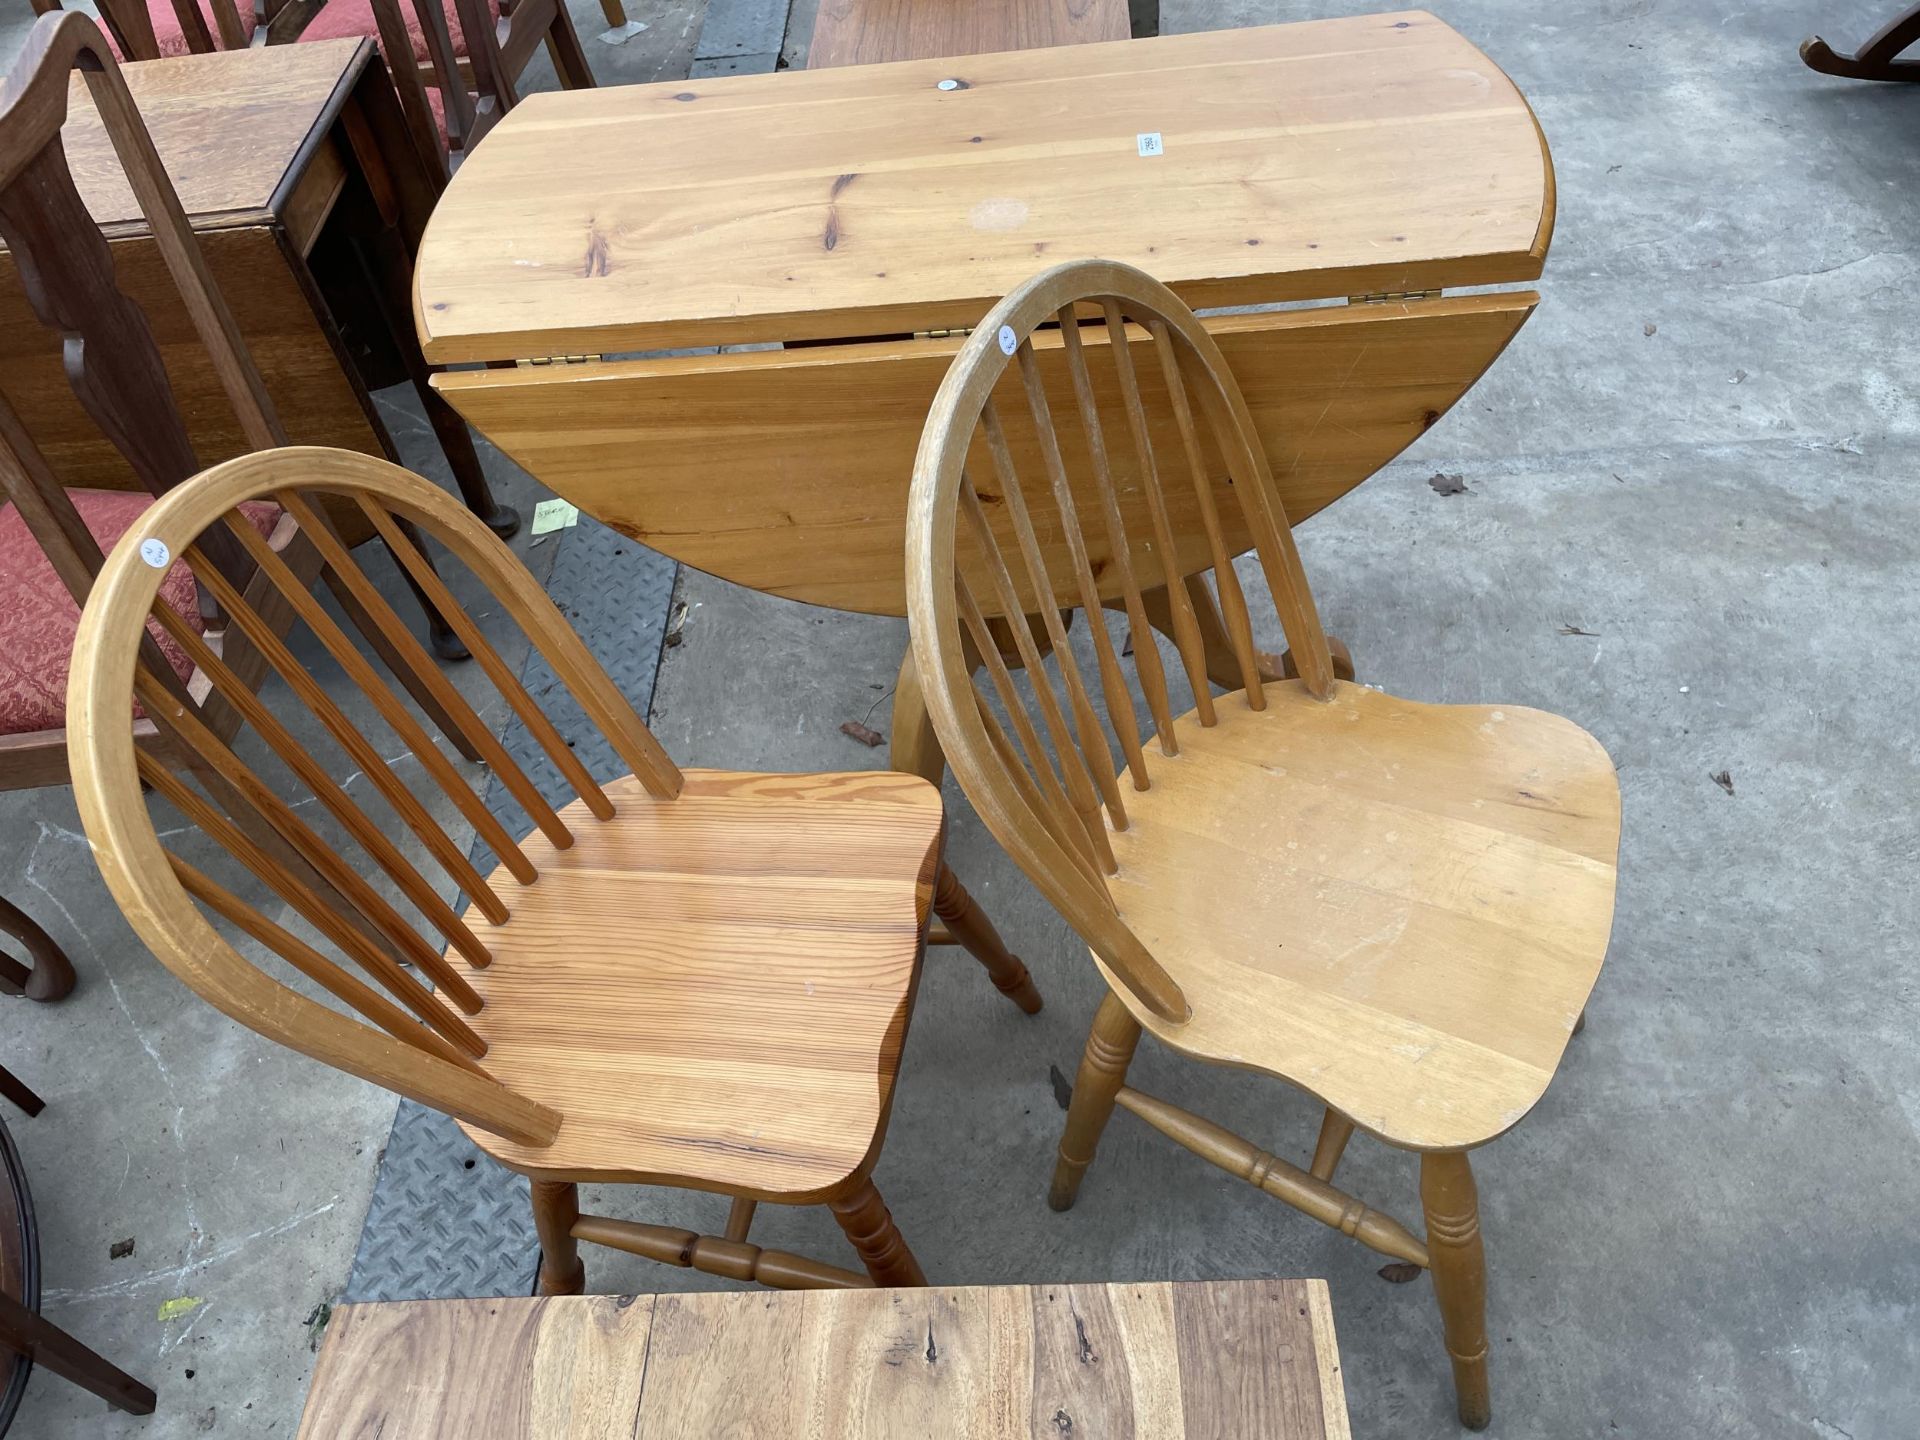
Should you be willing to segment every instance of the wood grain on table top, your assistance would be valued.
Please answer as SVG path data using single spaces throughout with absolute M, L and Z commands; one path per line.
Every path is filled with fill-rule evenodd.
M 347 39 L 172 58 L 124 65 L 121 71 L 195 231 L 226 225 L 261 224 L 268 217 L 283 181 L 309 146 L 322 116 L 331 110 L 335 94 L 359 72 L 355 60 L 366 41 Z M 82 75 L 71 77 L 69 113 L 61 136 L 76 186 L 94 220 L 110 238 L 147 229 L 113 146 L 100 126 Z
M 1141 265 L 1195 304 L 1235 304 L 1535 278 L 1552 228 L 1552 180 L 1544 144 L 1524 98 L 1488 57 L 1432 15 L 1407 13 L 998 54 L 532 95 L 508 116 L 456 176 L 427 231 L 416 275 L 416 312 L 429 360 L 443 362 L 619 351 L 663 346 L 882 334 L 975 322 L 992 301 L 1053 261 L 1095 255 Z M 1164 154 L 1141 156 L 1141 134 L 1159 134 Z
M 1137 1436 L 1154 1440 L 1348 1440 L 1344 1395 L 1325 1282 L 1317 1280 L 1246 1281 L 445 1301 L 342 1306 L 332 1313 L 300 1435 L 306 1439 L 379 1435 L 384 1440 L 541 1440 L 703 1436 L 915 1440 Z

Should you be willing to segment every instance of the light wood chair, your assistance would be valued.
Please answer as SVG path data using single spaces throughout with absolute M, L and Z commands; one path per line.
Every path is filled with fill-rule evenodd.
M 792 776 L 677 769 L 525 568 L 485 525 L 437 487 L 384 461 L 342 451 L 294 448 L 222 463 L 161 499 L 106 561 L 80 625 L 69 692 L 76 798 L 104 877 L 137 932 L 171 970 L 218 1009 L 276 1041 L 452 1114 L 489 1155 L 532 1178 L 543 1294 L 581 1291 L 580 1239 L 721 1276 L 789 1287 L 867 1285 L 868 1277 L 746 1242 L 756 1203 L 827 1204 L 878 1284 L 922 1284 L 921 1272 L 872 1184 L 932 911 L 1002 980 L 1012 962 L 940 865 L 943 817 L 936 788 L 891 771 Z M 440 753 L 377 671 L 241 519 L 239 507 L 268 498 L 312 535 L 327 564 L 385 626 L 402 660 L 429 682 L 533 827 L 520 841 Z M 446 684 L 341 546 L 313 524 L 321 498 L 354 505 L 429 589 L 498 691 L 578 798 L 556 811 L 461 695 Z M 141 556 L 155 545 L 185 559 L 471 907 L 464 916 L 286 726 L 157 598 L 159 574 Z M 484 879 L 450 835 L 205 555 L 207 539 L 231 534 L 502 863 Z M 414 522 L 470 571 L 540 651 L 632 774 L 598 785 L 495 648 L 426 563 L 402 525 Z M 173 701 L 139 651 L 149 616 L 193 655 L 264 746 L 353 840 L 351 859 L 325 844 L 276 788 Z M 135 700 L 203 769 L 248 796 L 255 814 L 350 901 L 344 916 L 224 820 L 192 786 L 140 752 L 126 718 Z M 140 788 L 143 780 L 244 865 L 349 962 L 326 956 L 161 843 Z M 577 1181 L 670 1185 L 726 1193 L 736 1201 L 724 1238 L 578 1213 Z M 373 1024 L 365 1024 L 281 982 L 239 952 L 196 902 Z M 364 876 L 383 875 L 440 938 L 432 944 Z
M 1571 723 L 1530 708 L 1422 705 L 1339 680 L 1246 403 L 1213 340 L 1174 294 L 1137 270 L 1096 260 L 1050 269 L 996 305 L 955 358 L 924 430 L 909 503 L 907 580 L 913 651 L 935 728 L 955 774 L 992 833 L 1087 942 L 1108 985 L 1078 1072 L 1051 1190 L 1053 1208 L 1070 1208 L 1115 1103 L 1205 1158 L 1383 1253 L 1431 1269 L 1465 1425 L 1489 1423 L 1482 1245 L 1468 1152 L 1511 1128 L 1542 1095 L 1580 1018 L 1609 942 L 1620 810 L 1613 767 L 1599 744 Z M 1124 1082 L 1142 1030 L 1195 1060 L 1269 1073 L 1315 1095 L 1327 1109 L 1310 1165 L 1304 1169 Z M 1425 1239 L 1330 1183 L 1355 1128 L 1419 1155 Z M 1181 578 L 1211 566 L 1246 689 L 1215 697 Z M 1260 683 L 1247 600 L 1229 558 L 1252 543 L 1300 677 Z M 1125 665 L 1100 615 L 1108 601 L 1127 610 L 1147 720 L 1138 719 Z M 1174 664 L 1149 639 L 1141 589 L 1159 584 L 1173 600 Z M 1030 705 L 988 628 L 999 616 L 1039 615 L 1041 626 L 1008 626 L 1028 678 Z M 1058 608 L 1089 615 L 1093 680 L 1084 676 Z M 1194 705 L 1173 716 L 1181 671 Z

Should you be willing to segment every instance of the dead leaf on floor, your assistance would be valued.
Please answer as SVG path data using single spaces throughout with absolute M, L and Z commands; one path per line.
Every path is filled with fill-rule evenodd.
M 1422 1273 L 1422 1267 L 1410 1262 L 1393 1262 L 1380 1267 L 1377 1273 L 1382 1279 L 1395 1284 L 1409 1283 L 1417 1279 Z
M 170 1321 L 190 1313 L 205 1303 L 201 1297 L 183 1296 L 164 1301 L 158 1308 L 158 1319 L 162 1322 Z
M 109 1248 L 110 1259 L 118 1259 L 130 1256 L 134 1253 L 136 1245 L 136 1238 L 130 1237 L 125 1239 L 112 1242 Z
M 1057 1105 L 1064 1111 L 1069 1108 L 1072 1096 L 1072 1086 L 1057 1065 L 1049 1065 L 1049 1077 Z
M 1748 377 L 1748 373 L 1743 369 L 1736 369 L 1729 378 L 1729 383 L 1736 384 L 1740 383 Z
M 663 639 L 663 645 L 668 648 L 676 647 L 682 643 L 682 632 L 688 613 L 688 607 L 685 601 L 675 602 Z
M 1563 624 L 1558 629 L 1557 633 L 1562 636 L 1578 636 L 1594 638 L 1598 638 L 1600 632 L 1594 632 L 1575 625 Z
M 1711 774 L 1710 778 L 1730 795 L 1735 794 L 1735 788 L 1729 770 L 1724 770 Z
M 857 721 L 846 721 L 840 727 L 841 732 L 869 747 L 877 747 L 884 742 L 884 735 Z
M 1457 473 L 1449 474 L 1437 472 L 1429 478 L 1428 484 L 1438 495 L 1447 496 L 1468 493 L 1468 487 L 1462 474 Z
M 325 1300 L 315 1306 L 303 1323 L 309 1331 L 309 1351 L 317 1351 L 322 1337 L 331 1317 L 331 1304 Z
M 1652 322 L 1646 322 L 1643 327 L 1643 332 L 1646 337 L 1650 338 L 1657 334 L 1658 326 Z

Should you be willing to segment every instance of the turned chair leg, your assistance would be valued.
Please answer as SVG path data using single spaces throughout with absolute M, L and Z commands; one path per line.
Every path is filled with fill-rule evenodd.
M 1090 1164 L 1134 1054 L 1142 1028 L 1111 991 L 1104 996 L 1095 1017 L 1078 1070 L 1049 1195 L 1049 1205 L 1056 1211 L 1065 1211 L 1074 1205 L 1084 1173 Z
M 939 871 L 933 904 L 935 912 L 954 939 L 986 969 L 995 987 L 1028 1015 L 1039 1013 L 1043 1002 L 1024 963 L 1008 951 L 991 922 L 958 880 L 953 871 L 943 863 Z
M 541 1254 L 536 1293 L 546 1296 L 583 1294 L 585 1287 L 584 1267 L 572 1229 L 580 1217 L 577 1184 L 535 1180 L 531 1182 L 533 1213 Z
M 33 918 L 4 898 L 0 896 L 0 931 L 12 935 L 24 947 L 34 964 L 29 968 L 0 951 L 0 993 L 19 995 L 41 1003 L 60 1000 L 74 988 L 75 976 L 72 966 L 59 946 Z
M 1488 1342 L 1485 1324 L 1485 1262 L 1478 1218 L 1476 1189 L 1466 1153 L 1428 1153 L 1421 1156 L 1421 1190 L 1432 1279 L 1454 1374 L 1459 1420 L 1469 1429 L 1482 1430 L 1490 1423 L 1490 1394 L 1487 1368 Z
M 904 1240 L 874 1184 L 868 1178 L 846 1194 L 828 1202 L 830 1210 L 859 1255 L 874 1283 L 884 1287 L 922 1287 L 927 1283 L 921 1267 Z

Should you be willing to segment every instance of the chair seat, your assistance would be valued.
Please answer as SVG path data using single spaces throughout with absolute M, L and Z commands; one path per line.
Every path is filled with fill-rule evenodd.
M 301 41 L 362 37 L 379 40 L 378 25 L 371 0 L 328 0 L 298 36 Z M 399 0 L 399 9 L 414 50 L 414 58 L 421 64 L 430 63 L 431 56 L 413 0 Z M 455 0 L 441 0 L 454 55 L 464 57 L 468 52 L 467 41 L 459 21 Z M 489 13 L 497 23 L 501 14 L 500 0 L 488 0 Z M 164 5 L 168 0 L 153 0 Z
M 15 507 L 10 503 L 0 506 L 0 735 L 19 735 L 63 729 L 70 658 L 80 619 L 79 609 Z M 78 514 L 103 551 L 109 551 L 154 502 L 146 492 L 75 490 L 67 492 Z M 197 630 L 204 631 L 191 570 L 179 561 L 162 582 L 160 596 Z M 281 513 L 276 505 L 250 501 L 242 507 L 261 534 L 270 534 Z M 161 648 L 182 681 L 190 676 L 193 668 L 184 651 L 152 626 Z
M 1266 686 L 1267 709 L 1252 711 L 1242 693 L 1217 701 L 1218 725 L 1177 722 L 1181 754 L 1167 759 L 1150 747 L 1151 790 L 1123 794 L 1131 826 L 1110 836 L 1119 869 L 1109 888 L 1125 922 L 1186 992 L 1193 1014 L 1183 1026 L 1161 1021 L 1108 977 L 1140 1022 L 1169 1046 L 1207 1061 L 1267 1072 L 1302 1086 L 1367 1130 L 1410 1149 L 1457 1149 L 1487 1141 L 1516 1123 L 1545 1091 L 1597 977 L 1610 936 L 1621 811 L 1613 765 L 1600 744 L 1571 722 L 1533 709 L 1425 705 L 1342 682 L 1325 704 L 1289 680 Z
M 885 771 L 793 776 L 685 770 L 683 794 L 671 802 L 652 801 L 630 775 L 605 788 L 617 814 L 600 823 L 578 801 L 562 812 L 576 843 L 559 851 L 536 832 L 522 846 L 540 876 L 525 888 L 501 868 L 488 881 L 512 911 L 500 928 L 474 922 L 493 963 L 469 974 L 486 1005 L 470 1022 L 490 1046 L 481 1064 L 498 1080 L 563 1114 L 560 1131 L 550 1147 L 525 1146 L 464 1125 L 475 1142 L 508 1166 L 551 1179 L 689 1184 L 793 1201 L 823 1197 L 865 1164 L 885 1125 L 920 961 L 944 823 L 938 790 L 919 778 Z

